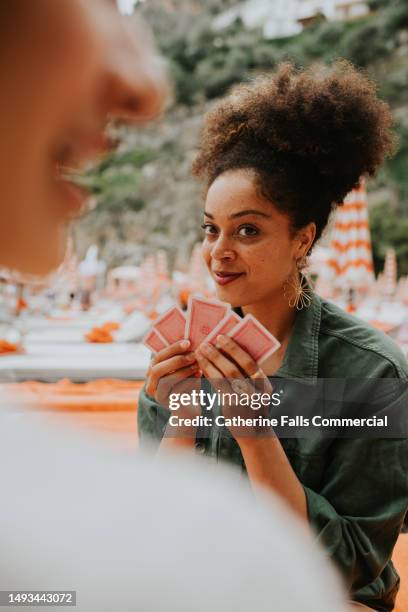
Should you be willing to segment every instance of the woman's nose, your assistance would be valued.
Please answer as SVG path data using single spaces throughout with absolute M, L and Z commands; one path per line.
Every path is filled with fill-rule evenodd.
M 159 56 L 148 33 L 148 26 L 137 20 L 121 17 L 116 39 L 110 47 L 110 51 L 107 59 L 109 66 L 109 76 L 106 83 L 108 106 L 107 112 L 112 117 L 121 118 L 127 121 L 141 122 L 148 121 L 162 112 L 169 97 L 169 86 L 163 60 Z
M 235 258 L 235 253 L 231 247 L 229 243 L 228 239 L 223 238 L 220 236 L 214 244 L 211 250 L 211 255 L 213 259 L 222 261 L 223 260 L 230 260 Z

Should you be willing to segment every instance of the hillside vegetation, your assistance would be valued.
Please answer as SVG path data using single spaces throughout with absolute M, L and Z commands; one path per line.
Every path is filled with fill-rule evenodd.
M 388 246 L 396 247 L 400 273 L 408 274 L 408 4 L 405 0 L 371 0 L 372 13 L 367 17 L 348 23 L 319 21 L 295 37 L 271 41 L 264 39 L 261 30 L 245 28 L 239 20 L 223 31 L 213 31 L 213 16 L 219 9 L 234 3 L 197 0 L 193 3 L 185 2 L 175 10 L 176 1 L 163 3 L 158 0 L 148 0 L 138 9 L 152 26 L 160 49 L 167 61 L 174 85 L 173 104 L 163 120 L 142 130 L 118 130 L 123 141 L 119 149 L 85 177 L 95 196 L 96 206 L 82 222 L 76 234 L 80 249 L 92 239 L 99 244 L 108 263 L 138 262 L 144 254 L 159 247 L 165 248 L 180 266 L 186 263 L 191 247 L 200 236 L 201 187 L 190 177 L 190 167 L 197 144 L 202 116 L 215 100 L 226 93 L 233 84 L 251 78 L 254 74 L 271 70 L 281 61 L 290 60 L 302 67 L 316 61 L 330 62 L 339 57 L 346 58 L 366 71 L 378 84 L 380 94 L 392 107 L 400 142 L 398 151 L 369 185 L 370 215 L 376 270 L 382 267 L 385 250 Z

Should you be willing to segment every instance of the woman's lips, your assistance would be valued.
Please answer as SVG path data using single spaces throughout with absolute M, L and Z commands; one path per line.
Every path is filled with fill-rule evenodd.
M 70 217 L 79 216 L 85 209 L 90 197 L 87 185 L 83 185 L 82 169 L 94 162 L 109 151 L 113 151 L 117 146 L 119 141 L 115 141 L 101 129 L 95 130 L 83 129 L 81 130 L 73 130 L 71 134 L 54 147 L 52 153 L 52 161 L 54 174 L 64 213 Z
M 63 204 L 65 214 L 66 214 L 70 217 L 74 217 L 79 215 L 84 211 L 90 196 L 89 192 L 85 189 L 67 180 L 61 179 L 58 182 L 58 186 Z
M 245 273 L 239 273 L 215 272 L 213 274 L 215 280 L 218 285 L 223 285 L 221 286 L 228 284 L 232 282 L 243 275 Z

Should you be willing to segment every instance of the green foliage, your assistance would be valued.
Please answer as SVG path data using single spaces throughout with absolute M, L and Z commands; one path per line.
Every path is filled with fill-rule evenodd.
M 123 152 L 116 152 L 103 159 L 99 165 L 86 173 L 77 182 L 86 187 L 95 198 L 97 203 L 91 214 L 100 210 L 116 212 L 127 210 L 137 211 L 144 207 L 144 202 L 137 196 L 140 179 L 140 170 L 144 164 L 152 160 L 154 156 L 151 151 L 143 151 L 131 150 Z
M 396 251 L 399 269 L 399 275 L 408 275 L 408 217 L 401 217 L 397 212 L 391 209 L 388 203 L 383 203 L 372 208 L 369 215 L 373 249 L 374 266 L 377 274 L 383 269 L 386 249 L 392 246 Z
M 279 49 L 284 59 L 290 59 L 300 66 L 304 66 L 314 61 L 324 61 L 328 62 L 339 56 L 339 49 L 344 36 L 345 31 L 347 31 L 347 25 L 342 22 L 328 22 L 323 20 L 306 29 L 298 35 L 287 40 L 286 44 Z
M 387 71 L 387 72 L 379 85 L 379 92 L 381 97 L 389 102 L 391 106 L 404 104 L 404 105 L 408 104 L 408 70 L 402 66 L 399 68 L 397 67 L 392 70 Z
M 384 21 L 381 18 L 376 20 L 370 20 L 360 27 L 349 30 L 344 37 L 342 41 L 342 54 L 348 59 L 358 66 L 365 67 L 387 56 L 395 49 L 395 41 L 387 35 Z
M 215 32 L 212 28 L 210 20 L 204 18 L 188 20 L 184 15 L 178 23 L 161 35 L 159 41 L 163 55 L 168 59 L 171 73 L 174 79 L 176 94 L 176 102 L 188 105 L 192 105 L 203 97 L 209 99 L 223 95 L 232 84 L 244 80 L 253 67 L 270 67 L 275 63 L 271 56 L 270 46 L 266 44 L 261 44 L 262 49 L 258 49 L 258 43 L 263 40 L 261 32 L 257 30 L 247 30 L 239 20 L 221 32 Z
M 209 99 L 220 96 L 234 83 L 242 81 L 246 79 L 251 58 L 248 50 L 240 46 L 236 46 L 225 53 L 220 49 L 216 52 L 199 63 L 196 70 L 196 79 L 203 84 L 203 89 L 205 96 Z
M 213 28 L 211 10 L 201 14 L 179 11 L 171 13 L 157 7 L 151 8 L 148 2 L 144 3 L 141 9 L 153 26 L 163 54 L 169 61 L 176 86 L 176 102 L 191 105 L 203 97 L 210 99 L 224 94 L 230 85 L 246 79 L 253 72 L 272 68 L 280 61 L 289 59 L 301 67 L 315 60 L 330 62 L 337 57 L 343 57 L 362 67 L 369 67 L 389 56 L 399 46 L 397 32 L 408 27 L 408 2 L 404 0 L 372 0 L 371 4 L 375 12 L 367 17 L 350 22 L 328 22 L 323 19 L 317 21 L 298 35 L 287 39 L 265 40 L 261 29 L 247 29 L 239 19 L 225 29 L 218 31 Z M 395 85 L 390 84 L 389 89 L 395 89 Z M 216 1 L 212 6 L 215 12 Z
M 109 168 L 126 168 L 124 167 L 141 168 L 145 164 L 151 161 L 155 158 L 155 154 L 149 150 L 130 150 L 126 151 L 117 151 L 108 156 L 103 159 L 97 169 L 99 173 Z
M 389 5 L 390 5 L 386 14 L 386 24 L 387 28 L 390 33 L 396 32 L 396 31 L 408 28 L 408 3 L 404 0 L 397 0 L 399 1 L 390 2 Z
M 399 146 L 396 155 L 387 163 L 386 168 L 388 174 L 394 185 L 394 186 L 398 193 L 400 206 L 399 207 L 400 212 L 408 216 L 408 132 L 408 126 L 403 126 L 399 125 L 397 129 L 399 136 Z M 405 238 L 408 244 L 408 231 Z
M 372 11 L 376 11 L 380 9 L 385 9 L 388 5 L 389 7 L 390 0 L 368 0 L 368 5 L 369 7 Z

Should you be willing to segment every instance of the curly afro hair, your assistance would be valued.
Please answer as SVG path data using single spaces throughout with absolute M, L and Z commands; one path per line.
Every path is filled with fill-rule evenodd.
M 193 164 L 193 174 L 207 178 L 207 188 L 222 173 L 235 169 L 249 169 L 254 171 L 259 192 L 290 217 L 293 231 L 313 221 L 316 225 L 316 241 L 320 236 L 334 207 L 342 203 L 347 193 L 357 185 L 362 174 L 371 175 L 394 150 L 395 140 L 392 130 L 392 117 L 388 106 L 377 97 L 375 85 L 346 61 L 337 61 L 330 67 L 314 65 L 305 70 L 298 70 L 290 63 L 281 64 L 273 75 L 258 77 L 251 83 L 238 86 L 206 116 L 199 152 Z

